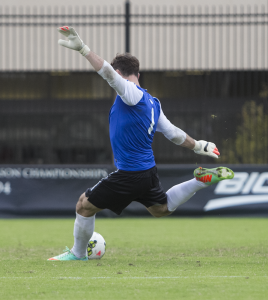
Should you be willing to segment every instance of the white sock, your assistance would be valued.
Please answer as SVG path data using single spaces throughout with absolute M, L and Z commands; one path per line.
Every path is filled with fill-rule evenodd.
M 197 191 L 206 187 L 208 186 L 205 183 L 198 181 L 194 178 L 194 179 L 190 180 L 174 186 L 166 192 L 167 196 L 167 206 L 169 211 L 171 212 L 175 210 L 178 206 L 184 203 L 190 199 Z
M 76 219 L 74 225 L 74 233 L 73 231 L 74 239 L 74 245 L 71 251 L 76 257 L 81 258 L 87 256 L 87 246 L 90 239 L 94 231 L 95 219 L 95 215 L 91 217 L 84 217 L 76 213 Z

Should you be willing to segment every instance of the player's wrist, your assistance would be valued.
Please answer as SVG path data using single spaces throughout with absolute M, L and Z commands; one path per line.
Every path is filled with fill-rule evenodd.
M 90 48 L 86 45 L 85 45 L 81 48 L 82 49 L 78 51 L 80 52 L 83 56 L 85 56 L 90 52 Z

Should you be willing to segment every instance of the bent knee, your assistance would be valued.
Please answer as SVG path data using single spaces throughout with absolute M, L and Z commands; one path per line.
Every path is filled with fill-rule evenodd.
M 172 213 L 168 211 L 169 212 L 161 212 L 155 213 L 151 213 L 154 217 L 159 218 L 167 216 Z
M 76 206 L 76 210 L 83 208 L 84 205 L 82 205 L 86 203 L 84 202 L 87 201 L 87 196 L 86 198 L 85 193 L 83 193 L 79 198 L 77 203 Z
M 167 205 L 165 204 L 161 205 L 155 205 L 148 208 L 147 209 L 154 217 L 158 218 L 162 217 L 167 216 L 172 213 L 169 210 L 168 212 Z
M 93 216 L 93 215 L 102 210 L 98 208 L 88 201 L 88 196 L 87 198 L 84 192 L 79 198 L 79 199 L 76 206 L 76 212 L 81 215 L 87 217 Z
M 153 217 L 158 218 L 164 217 L 165 215 L 164 214 L 156 213 L 151 213 Z

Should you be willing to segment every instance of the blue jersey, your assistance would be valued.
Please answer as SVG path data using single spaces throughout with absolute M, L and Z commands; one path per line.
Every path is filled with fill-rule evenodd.
M 126 105 L 118 94 L 109 114 L 110 137 L 111 145 L 113 150 L 115 166 L 120 170 L 131 171 L 140 171 L 149 169 L 155 166 L 155 162 L 152 148 L 151 146 L 161 110 L 159 101 L 151 96 L 147 91 L 137 86 L 137 88 L 143 92 L 143 96 L 139 102 L 133 106 Z

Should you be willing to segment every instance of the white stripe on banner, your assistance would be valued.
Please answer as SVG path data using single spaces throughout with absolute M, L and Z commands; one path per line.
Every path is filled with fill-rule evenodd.
M 208 201 L 204 208 L 204 211 L 207 211 L 219 209 L 229 207 L 251 204 L 268 203 L 268 195 L 249 195 L 247 196 L 238 196 L 228 197 L 213 199 Z

